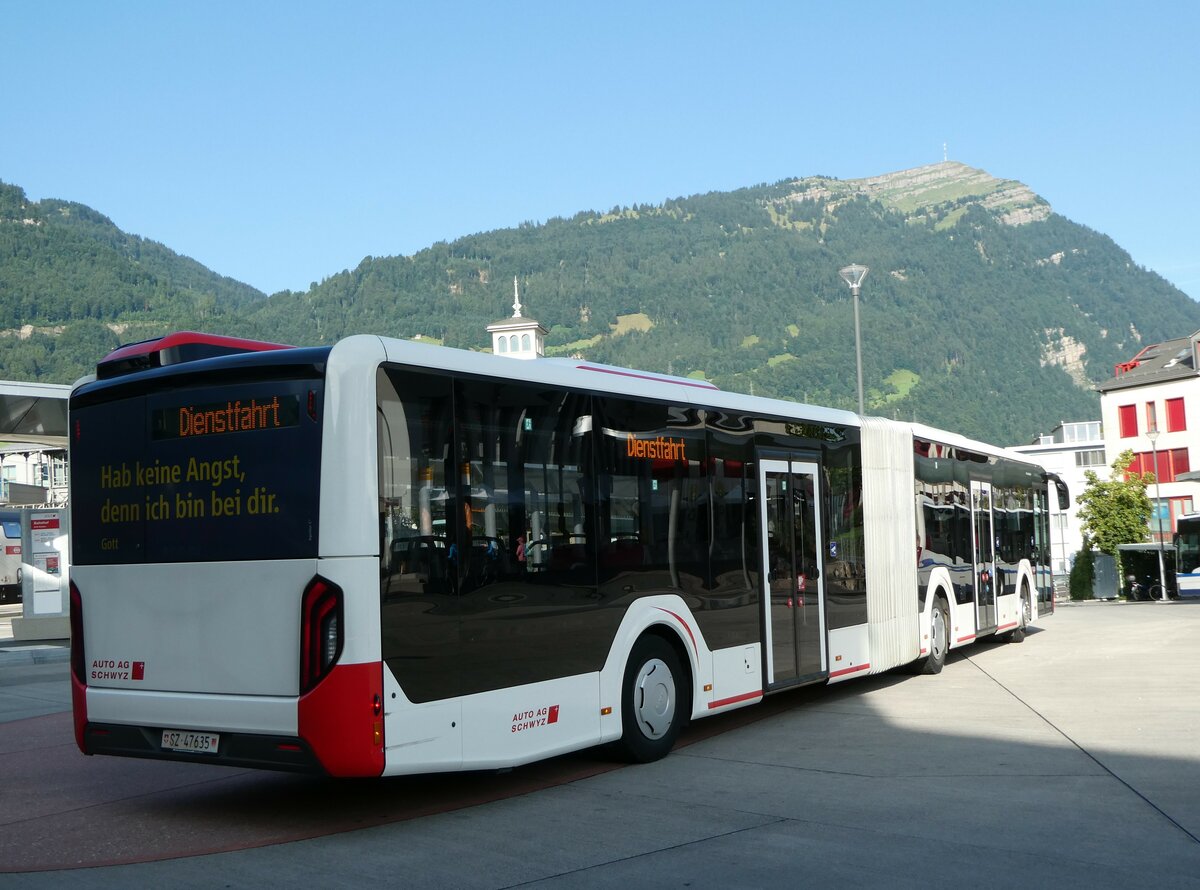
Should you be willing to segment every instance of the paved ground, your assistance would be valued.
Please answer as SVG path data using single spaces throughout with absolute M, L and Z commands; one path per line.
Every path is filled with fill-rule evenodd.
M 505 773 L 406 778 L 371 782 L 338 782 L 216 768 L 84 757 L 75 751 L 67 718 L 66 662 L 14 664 L 0 647 L 0 720 L 32 710 L 49 715 L 0 724 L 0 886 L 54 888 L 73 878 L 94 887 L 333 886 L 478 887 L 755 887 L 768 886 L 912 887 L 948 883 L 976 886 L 1200 887 L 1200 602 L 1180 604 L 1091 604 L 1065 607 L 1022 645 L 983 644 L 954 655 L 938 677 L 887 675 L 773 698 L 763 705 L 696 724 L 683 746 L 661 763 L 616 769 L 594 754 L 577 755 Z M 127 862 L 150 855 L 183 857 L 78 870 L 31 871 L 78 863 Z

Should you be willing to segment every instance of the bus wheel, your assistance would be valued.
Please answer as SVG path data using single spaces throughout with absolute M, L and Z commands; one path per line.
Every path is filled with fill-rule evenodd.
M 1017 626 L 1010 632 L 1008 641 L 1012 643 L 1020 643 L 1024 641 L 1026 637 L 1026 628 L 1031 619 L 1031 607 L 1030 600 L 1027 593 L 1023 591 L 1021 598 L 1021 604 L 1019 621 Z
M 945 662 L 948 648 L 949 633 L 948 628 L 948 608 L 945 600 L 940 596 L 934 601 L 931 611 L 931 622 L 929 652 L 925 661 L 922 666 L 922 674 L 940 674 Z
M 651 634 L 641 637 L 634 646 L 625 670 L 622 697 L 622 737 L 618 746 L 626 758 L 634 762 L 645 763 L 660 759 L 670 751 L 685 719 L 680 700 L 680 693 L 686 685 L 675 650 L 664 640 Z

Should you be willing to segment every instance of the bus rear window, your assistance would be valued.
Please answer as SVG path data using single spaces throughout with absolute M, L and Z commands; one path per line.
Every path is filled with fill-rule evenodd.
M 70 419 L 72 482 L 72 552 L 76 564 L 111 564 L 301 558 L 316 556 L 320 467 L 320 423 L 323 385 L 321 380 L 275 380 L 177 389 L 73 406 Z

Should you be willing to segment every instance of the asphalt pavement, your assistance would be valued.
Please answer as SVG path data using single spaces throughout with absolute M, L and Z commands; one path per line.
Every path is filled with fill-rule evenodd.
M 587 887 L 923 887 L 953 883 L 977 887 L 1200 887 L 1200 602 L 1064 605 L 1022 644 L 986 643 L 953 652 L 940 676 L 912 676 L 898 672 L 777 696 L 741 712 L 697 722 L 669 757 L 651 765 L 593 768 L 582 754 L 503 773 L 343 782 L 274 775 L 269 783 L 200 766 L 150 794 L 135 782 L 97 782 L 96 799 L 120 800 L 122 819 L 98 804 L 90 810 L 66 787 L 34 803 L 35 789 L 12 795 L 0 818 L 12 846 L 0 848 L 0 887 L 54 888 L 71 879 L 95 887 L 371 886 L 428 888 Z M 0 773 L 17 785 L 42 750 L 75 785 L 104 774 L 106 758 L 82 758 L 69 735 L 67 662 L 7 662 L 0 646 L 0 748 Z M 129 849 L 155 848 L 160 833 L 216 837 L 238 819 L 238 842 L 211 842 L 202 854 L 134 863 Z M 111 865 L 71 869 L 89 831 L 113 832 Z M 301 815 L 336 832 L 285 842 L 269 823 Z M 32 845 L 51 851 L 34 872 L 13 870 Z M 135 777 L 169 765 L 122 760 Z

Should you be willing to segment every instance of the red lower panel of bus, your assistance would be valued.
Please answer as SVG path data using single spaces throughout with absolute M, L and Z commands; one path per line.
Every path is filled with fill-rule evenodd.
M 311 692 L 300 697 L 298 717 L 299 735 L 309 746 L 323 768 L 333 776 L 379 776 L 384 768 L 382 662 L 337 665 Z

